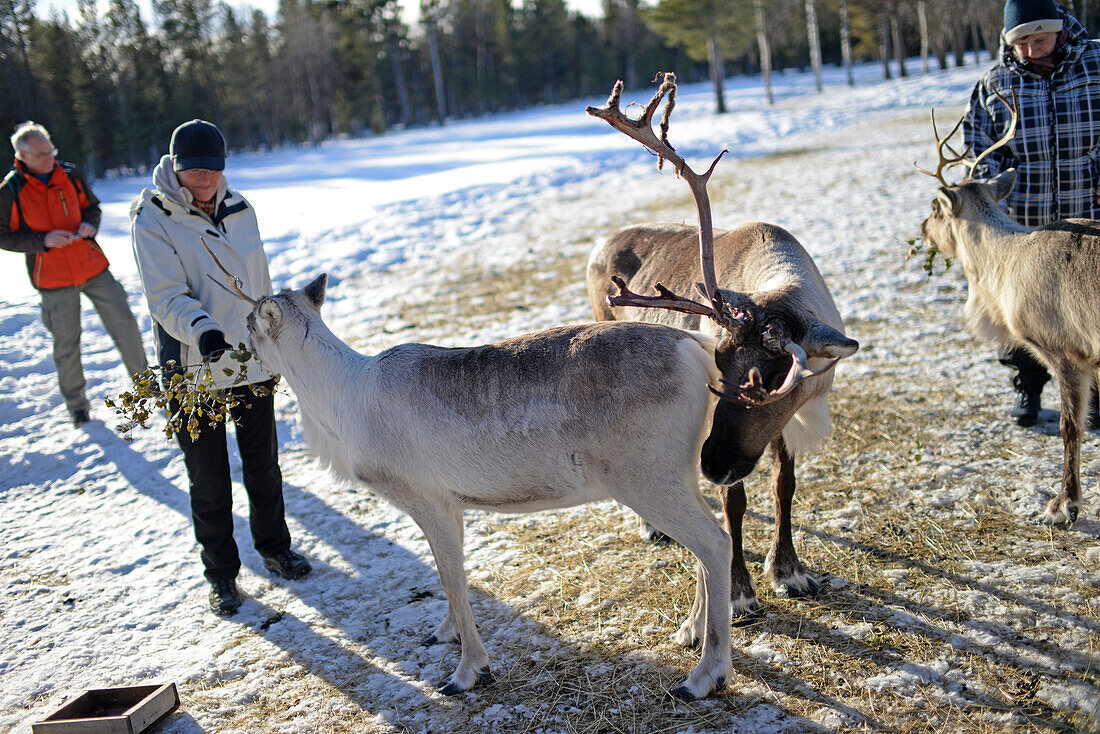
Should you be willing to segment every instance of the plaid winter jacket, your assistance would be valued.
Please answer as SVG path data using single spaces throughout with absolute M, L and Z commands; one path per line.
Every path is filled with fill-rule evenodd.
M 992 153 L 975 173 L 975 178 L 988 178 L 1010 168 L 1017 168 L 1017 183 L 1005 203 L 1009 215 L 1023 226 L 1038 227 L 1065 218 L 1100 219 L 1100 210 L 1095 201 L 1100 178 L 1100 43 L 1088 39 L 1086 30 L 1073 16 L 1060 8 L 1067 40 L 1055 53 L 1062 57 L 1049 79 L 1028 68 L 1002 40 L 999 62 L 982 77 L 973 90 L 963 126 L 966 144 L 972 145 L 975 157 L 998 140 L 1007 128 L 1011 113 L 994 93 L 998 91 L 1010 102 L 1014 91 L 1021 112 L 1016 134 L 1007 145 Z

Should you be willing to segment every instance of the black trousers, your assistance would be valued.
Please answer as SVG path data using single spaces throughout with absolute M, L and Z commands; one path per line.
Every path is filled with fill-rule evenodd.
M 1051 381 L 1051 376 L 1045 366 L 1038 362 L 1032 354 L 1024 347 L 1002 349 L 998 355 L 1000 363 L 1011 368 L 1014 372 L 1012 378 L 1012 384 L 1018 392 L 1031 393 L 1040 393 L 1047 382 Z
M 177 433 L 177 441 L 183 452 L 190 485 L 190 500 L 195 536 L 201 547 L 201 557 L 206 578 L 212 582 L 235 579 L 241 569 L 238 549 L 233 537 L 232 490 L 225 423 L 212 427 L 204 420 L 198 440 L 193 440 L 186 431 Z M 255 396 L 248 385 L 229 389 L 240 399 L 240 404 L 231 410 L 243 471 L 243 483 L 249 499 L 249 523 L 254 546 L 261 554 L 268 555 L 289 549 L 291 541 L 285 518 L 281 471 L 278 463 L 276 426 L 274 416 L 274 395 Z M 272 390 L 273 380 L 259 384 Z

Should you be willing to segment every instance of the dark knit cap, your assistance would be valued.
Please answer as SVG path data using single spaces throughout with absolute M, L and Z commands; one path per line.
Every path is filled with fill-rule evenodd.
M 175 172 L 193 169 L 203 169 L 219 171 L 224 170 L 227 153 L 225 140 L 219 129 L 210 122 L 196 119 L 179 125 L 172 133 L 169 152 Z
M 1052 0 L 1007 0 L 1004 9 L 1004 34 L 1006 42 L 1010 44 L 1030 34 L 1042 32 L 1057 32 L 1062 30 L 1063 24 L 1057 4 Z

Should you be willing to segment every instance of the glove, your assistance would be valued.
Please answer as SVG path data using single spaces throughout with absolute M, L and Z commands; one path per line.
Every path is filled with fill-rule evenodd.
M 198 345 L 200 353 L 204 359 L 210 362 L 215 362 L 222 356 L 225 351 L 233 349 L 226 341 L 223 332 L 216 330 L 205 331 L 200 337 Z

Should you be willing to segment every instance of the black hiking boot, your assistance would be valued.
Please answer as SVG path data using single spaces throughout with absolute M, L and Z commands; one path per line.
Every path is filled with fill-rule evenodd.
M 219 616 L 232 616 L 237 612 L 241 604 L 240 595 L 234 579 L 211 582 L 211 588 L 208 599 L 211 610 Z
M 1039 412 L 1041 408 L 1040 404 L 1041 392 L 1017 391 L 1016 402 L 1010 412 L 1011 416 L 1020 427 L 1029 427 L 1035 425 L 1037 421 Z
M 292 580 L 301 578 L 310 573 L 312 569 L 311 564 L 301 555 L 290 549 L 270 555 L 261 554 L 266 568 L 271 571 L 286 579 Z

